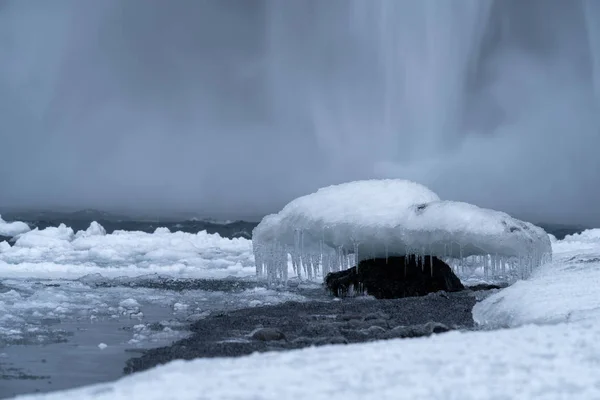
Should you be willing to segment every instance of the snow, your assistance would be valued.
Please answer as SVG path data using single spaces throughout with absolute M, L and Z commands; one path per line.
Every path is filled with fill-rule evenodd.
M 397 340 L 354 345 L 327 346 L 287 352 L 275 352 L 238 358 L 201 359 L 188 362 L 178 361 L 110 383 L 64 392 L 34 396 L 26 396 L 21 399 L 92 400 L 159 400 L 170 398 L 181 400 L 217 399 L 222 400 L 254 399 L 267 400 L 296 399 L 328 400 L 332 398 L 355 399 L 371 398 L 396 400 L 400 398 L 415 399 L 568 399 L 595 399 L 600 397 L 600 376 L 597 372 L 600 364 L 600 326 L 565 325 L 549 327 L 526 326 L 517 329 L 492 332 L 446 333 L 431 338 Z
M 30 230 L 29 226 L 25 223 L 20 221 L 8 222 L 4 221 L 0 214 L 0 236 L 10 237 L 14 237 L 22 233 L 24 233 Z
M 352 182 L 323 188 L 314 193 L 293 200 L 278 213 L 265 217 L 253 232 L 253 244 L 258 275 L 285 279 L 288 269 L 286 256 L 290 253 L 296 274 L 301 272 L 300 264 L 308 264 L 309 278 L 320 262 L 323 276 L 331 270 L 338 270 L 353 264 L 347 258 L 350 253 L 359 260 L 409 254 L 434 255 L 442 258 L 463 260 L 471 256 L 494 256 L 494 260 L 482 260 L 488 276 L 501 272 L 501 279 L 511 281 L 528 276 L 534 268 L 550 258 L 551 252 L 551 241 L 544 230 L 532 224 L 515 219 L 505 213 L 482 208 L 466 203 L 440 200 L 437 195 L 422 185 L 404 180 L 369 180 Z
M 212 399 L 229 400 L 247 398 L 266 400 L 343 398 L 348 400 L 365 398 L 390 399 L 406 398 L 417 399 L 595 399 L 600 398 L 600 306 L 597 291 L 600 266 L 600 230 L 591 230 L 553 243 L 554 261 L 538 268 L 527 281 L 521 281 L 488 297 L 476 306 L 475 317 L 487 328 L 508 325 L 510 329 L 452 332 L 436 335 L 430 338 L 408 339 L 310 348 L 286 352 L 271 352 L 236 358 L 217 358 L 177 361 L 112 382 L 61 392 L 24 396 L 20 399 L 95 400 Z M 46 302 L 65 310 L 85 306 L 85 296 L 102 296 L 92 303 L 109 302 L 111 307 L 143 305 L 145 301 L 161 295 L 149 289 L 114 288 L 110 296 L 106 292 L 90 293 L 83 282 L 72 282 L 68 285 L 52 286 L 28 295 L 34 289 L 29 281 L 3 281 L 12 290 L 1 292 L 0 305 L 28 308 L 30 316 L 39 310 L 43 313 Z M 195 308 L 204 294 L 195 291 L 178 298 L 174 293 L 168 301 L 176 309 Z M 145 337 L 151 330 L 145 323 L 133 326 L 134 341 Z M 264 297 L 243 297 L 245 305 Z M 0 309 L 0 317 L 9 320 L 12 314 Z M 483 310 L 487 319 L 478 318 Z M 169 334 L 167 329 L 159 334 Z M 255 289 L 264 292 L 269 289 Z
M 545 324 L 562 322 L 589 321 L 600 322 L 600 297 L 597 292 L 600 285 L 600 229 L 593 229 L 574 235 L 553 243 L 553 262 L 541 266 L 528 281 L 521 281 L 487 298 L 482 302 L 476 305 L 473 311 L 474 319 L 483 326 L 491 328 L 500 327 L 514 327 L 532 323 Z
M 0 269 L 2 277 L 11 278 L 67 279 L 77 279 L 90 274 L 100 274 L 104 277 L 140 276 L 154 273 L 182 278 L 247 278 L 255 275 L 254 259 L 251 241 L 243 238 L 228 239 L 202 231 L 195 234 L 180 232 L 170 232 L 165 228 L 159 228 L 152 234 L 141 232 L 117 231 L 108 236 L 102 226 L 94 221 L 87 230 L 74 233 L 72 229 L 63 224 L 58 227 L 51 227 L 41 230 L 35 229 L 20 235 L 12 248 L 0 242 Z

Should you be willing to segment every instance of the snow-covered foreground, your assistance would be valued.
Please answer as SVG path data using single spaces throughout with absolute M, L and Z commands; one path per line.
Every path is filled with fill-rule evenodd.
M 68 399 L 221 399 L 329 399 L 333 398 L 424 399 L 595 399 L 600 398 L 600 322 L 598 287 L 600 272 L 600 230 L 593 230 L 553 243 L 554 262 L 542 267 L 526 282 L 520 282 L 487 298 L 476 308 L 475 317 L 489 327 L 506 325 L 514 328 L 473 332 L 451 332 L 430 338 L 397 340 L 362 344 L 320 347 L 282 353 L 257 354 L 233 359 L 205 359 L 186 362 L 178 361 L 110 383 L 70 391 L 23 398 Z
M 598 340 L 600 329 L 597 325 L 562 325 L 550 327 L 529 326 L 516 329 L 493 332 L 450 333 L 427 339 L 399 340 L 348 346 L 330 346 L 283 353 L 269 353 L 234 359 L 205 359 L 188 362 L 176 362 L 108 384 L 71 391 L 23 398 L 122 400 L 138 399 L 151 400 L 176 399 L 180 400 L 299 399 L 418 399 L 597 399 L 600 395 L 600 347 Z

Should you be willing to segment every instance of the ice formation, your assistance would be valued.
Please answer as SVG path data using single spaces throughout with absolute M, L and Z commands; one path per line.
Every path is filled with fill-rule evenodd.
M 26 223 L 18 221 L 12 222 L 8 222 L 4 221 L 0 214 L 0 236 L 10 237 L 14 237 L 18 235 L 29 231 L 30 227 Z
M 529 324 L 548 324 L 566 322 L 600 322 L 600 298 L 597 294 L 597 289 L 600 284 L 600 229 L 594 229 L 565 237 L 563 240 L 553 242 L 553 261 L 538 269 L 529 280 L 517 283 L 488 297 L 473 308 L 473 317 L 477 323 L 488 328 L 513 327 Z
M 436 194 L 422 185 L 404 180 L 369 180 L 346 183 L 323 188 L 314 193 L 293 200 L 278 213 L 265 217 L 252 233 L 257 274 L 271 279 L 287 279 L 288 256 L 297 275 L 303 273 L 310 278 L 353 266 L 357 260 L 412 254 L 437 256 L 446 260 L 463 280 L 480 271 L 485 279 L 511 281 L 528 277 L 533 269 L 551 258 L 551 241 L 544 230 L 532 224 L 515 219 L 505 213 L 482 208 L 466 203 L 440 200 Z
M 77 232 L 63 224 L 59 226 L 33 230 L 20 234 L 12 247 L 4 242 L 0 242 L 0 269 L 4 278 L 34 278 L 47 279 L 62 278 L 77 279 L 90 274 L 100 274 L 106 278 L 143 276 L 154 273 L 182 278 L 197 278 L 201 279 L 234 277 L 239 278 L 254 277 L 255 271 L 251 241 L 243 238 L 229 239 L 202 231 L 196 234 L 180 232 L 170 232 L 165 228 L 158 228 L 153 234 L 133 231 L 116 231 L 109 235 L 100 224 L 93 221 L 87 230 Z

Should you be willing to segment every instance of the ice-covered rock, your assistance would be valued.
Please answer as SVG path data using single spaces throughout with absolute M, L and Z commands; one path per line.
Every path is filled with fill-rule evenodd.
M 288 253 L 298 273 L 303 269 L 311 276 L 316 268 L 322 266 L 322 275 L 354 265 L 356 261 L 412 254 L 431 255 L 446 259 L 465 259 L 471 256 L 479 256 L 478 264 L 490 275 L 509 280 L 527 277 L 535 267 L 551 256 L 551 241 L 544 230 L 532 224 L 518 220 L 504 213 L 461 202 L 443 201 L 429 189 L 419 184 L 404 180 L 366 180 L 325 187 L 314 193 L 293 200 L 278 213 L 265 217 L 253 231 L 253 244 L 258 275 L 266 275 L 271 278 L 287 279 Z
M 8 222 L 2 219 L 0 214 L 0 236 L 10 237 L 14 237 L 23 233 L 30 231 L 30 227 L 25 223 L 20 221 Z

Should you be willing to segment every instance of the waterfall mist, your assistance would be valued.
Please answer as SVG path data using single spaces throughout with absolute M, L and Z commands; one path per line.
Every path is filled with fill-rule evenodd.
M 561 222 L 600 223 L 600 177 L 600 160 L 595 154 L 600 142 L 600 6 L 593 0 L 467 0 L 452 3 L 433 0 L 127 0 L 0 0 L 0 207 L 73 208 L 93 207 L 117 211 L 155 212 L 196 211 L 210 216 L 249 217 L 275 211 L 288 200 L 327 184 L 372 177 L 397 177 L 413 179 L 429 186 L 441 196 L 507 211 L 525 219 Z

